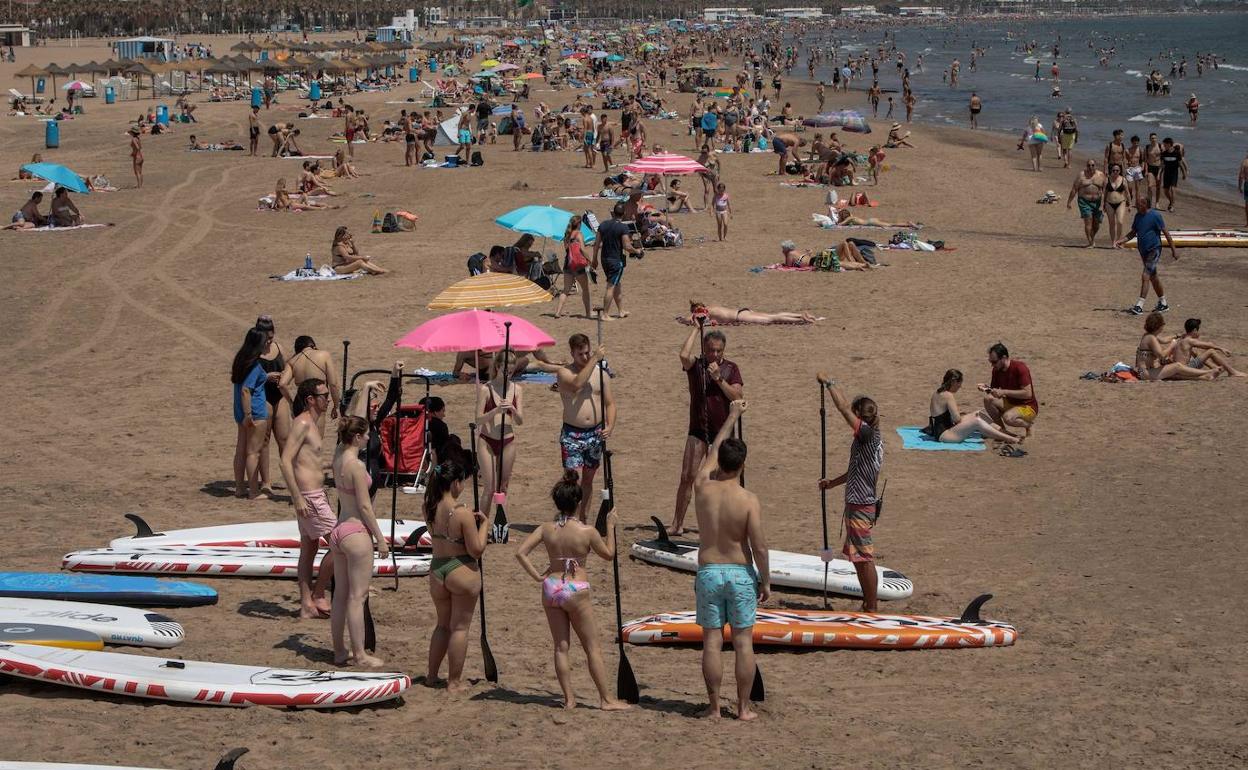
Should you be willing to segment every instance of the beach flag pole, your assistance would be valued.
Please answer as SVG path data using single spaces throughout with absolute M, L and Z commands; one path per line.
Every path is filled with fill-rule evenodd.
M 481 580 L 481 589 L 479 597 L 481 618 L 480 623 L 481 634 L 480 639 L 484 667 L 487 680 L 493 683 L 498 683 L 499 679 L 496 663 L 487 639 L 486 622 L 483 558 L 478 558 L 478 567 Z M 476 444 L 476 423 L 469 423 L 470 441 L 474 449 L 472 457 L 474 512 L 479 512 L 480 508 L 479 485 L 479 466 L 477 461 Z

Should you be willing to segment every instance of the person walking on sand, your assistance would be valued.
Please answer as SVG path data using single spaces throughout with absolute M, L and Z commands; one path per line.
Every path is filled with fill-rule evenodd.
M 556 386 L 563 402 L 563 424 L 559 439 L 562 463 L 565 470 L 579 472 L 582 495 L 575 514 L 583 524 L 587 519 L 587 509 L 592 496 L 594 479 L 601 462 L 605 442 L 613 432 L 616 420 L 616 407 L 609 379 L 595 376 L 606 354 L 602 346 L 592 351 L 588 335 L 577 333 L 568 338 L 572 362 L 567 365 L 552 364 L 540 348 L 533 353 L 539 368 L 557 374 Z
M 1175 142 L 1168 137 L 1162 140 L 1162 149 L 1160 157 L 1161 167 L 1161 175 L 1160 188 L 1167 198 L 1167 211 L 1173 212 L 1176 192 L 1181 174 L 1182 178 L 1186 180 L 1188 173 L 1184 146 Z M 1161 202 L 1158 196 L 1157 203 Z
M 1139 296 L 1134 306 L 1127 311 L 1134 315 L 1143 315 L 1150 283 L 1158 298 L 1154 312 L 1167 312 L 1169 307 L 1158 272 L 1162 246 L 1161 239 L 1164 235 L 1174 261 L 1179 259 L 1173 240 L 1160 213 L 1152 207 L 1150 200 L 1146 196 L 1136 199 L 1136 212 L 1130 231 L 1115 243 L 1114 247 L 1120 247 L 1134 237 L 1143 266 L 1140 283 Z
M 607 711 L 627 710 L 630 705 L 611 697 L 596 627 L 586 561 L 591 550 L 605 560 L 611 560 L 616 549 L 615 532 L 618 516 L 613 510 L 606 518 L 607 533 L 605 538 L 584 521 L 584 488 L 575 470 L 566 469 L 563 477 L 550 491 L 557 510 L 555 520 L 542 524 L 526 538 L 515 555 L 527 574 L 542 585 L 542 603 L 554 643 L 554 659 L 556 675 L 564 697 L 564 709 L 575 709 L 577 704 L 571 681 L 571 664 L 569 652 L 572 630 L 576 633 L 585 652 L 591 677 L 598 691 L 601 709 Z M 529 559 L 529 555 L 540 543 L 545 545 L 550 564 L 545 572 L 539 572 Z M 573 513 L 579 510 L 580 520 L 574 520 Z
M 755 673 L 752 631 L 758 604 L 771 598 L 769 556 L 761 520 L 761 507 L 757 496 L 740 485 L 740 478 L 748 452 L 743 440 L 729 437 L 734 425 L 748 405 L 742 400 L 733 400 L 724 421 L 700 465 L 694 487 L 695 509 L 700 535 L 697 575 L 695 579 L 696 621 L 703 631 L 702 671 L 709 703 L 699 717 L 720 719 L 719 691 L 722 678 L 722 649 L 725 625 L 731 628 L 739 720 L 746 721 L 756 718 L 749 699 Z
M 231 365 L 231 381 L 233 385 L 233 414 L 237 427 L 236 447 L 233 462 L 236 497 L 269 500 L 268 494 L 261 494 L 259 469 L 261 449 L 267 436 L 270 415 L 265 395 L 266 374 L 259 361 L 267 346 L 267 340 L 260 330 L 253 328 L 248 331 Z
M 610 308 L 613 301 L 617 310 L 617 318 L 622 319 L 630 315 L 622 308 L 622 275 L 625 269 L 627 256 L 643 254 L 641 250 L 634 247 L 632 235 L 634 229 L 621 219 L 625 213 L 625 202 L 616 202 L 613 208 L 612 217 L 598 226 L 591 265 L 594 270 L 599 268 L 600 260 L 606 279 L 601 312 L 604 321 L 610 319 Z
M 337 524 L 337 517 L 330 505 L 324 486 L 324 474 L 321 462 L 322 436 L 318 426 L 321 414 L 329 408 L 330 391 L 323 379 L 310 378 L 299 385 L 293 407 L 295 418 L 281 454 L 281 469 L 296 511 L 300 536 L 300 551 L 298 563 L 298 582 L 300 594 L 300 619 L 328 618 L 331 607 L 324 593 L 333 572 L 333 559 L 324 558 L 314 586 L 313 574 L 315 561 L 321 542 Z
M 448 669 L 445 684 L 448 692 L 462 691 L 465 687 L 461 680 L 468 642 L 468 632 L 482 587 L 479 559 L 486 548 L 490 524 L 488 518 L 481 511 L 470 511 L 467 506 L 457 502 L 472 475 L 473 456 L 460 447 L 449 445 L 446 454 L 429 475 L 424 501 L 424 515 L 432 541 L 432 558 L 428 580 L 429 590 L 436 612 L 436 623 L 429 642 L 426 686 L 435 686 L 442 681 L 438 677 L 443 660 L 447 659 Z
M 724 182 L 719 182 L 716 186 L 713 201 L 713 210 L 716 222 L 717 234 L 717 239 L 721 242 L 726 240 L 728 229 L 728 220 L 732 215 L 729 195 Z
M 834 479 L 820 479 L 819 488 L 826 490 L 845 484 L 844 540 L 842 552 L 854 565 L 863 594 L 862 611 L 875 612 L 878 606 L 877 598 L 878 582 L 872 533 L 878 514 L 877 481 L 883 463 L 883 442 L 879 427 L 878 405 L 868 396 L 859 396 L 850 402 L 832 379 L 824 383 L 831 395 L 834 404 L 849 426 L 853 435 L 847 472 Z
M 255 157 L 258 153 L 258 145 L 261 132 L 259 117 L 259 106 L 252 106 L 248 116 L 249 132 L 249 156 Z
M 1071 210 L 1071 205 L 1077 197 L 1080 217 L 1083 221 L 1083 225 L 1087 248 L 1093 248 L 1096 234 L 1104 217 L 1103 204 L 1104 191 L 1107 181 L 1105 174 L 1097 169 L 1095 160 L 1089 159 L 1074 181 L 1068 196 L 1066 206 L 1067 210 Z
M 140 138 L 140 130 L 136 127 L 131 127 L 128 132 L 130 136 L 130 152 L 132 160 L 132 167 L 134 175 L 136 179 L 136 188 L 142 188 L 143 182 L 143 162 L 144 160 Z
M 730 402 L 743 398 L 743 382 L 739 368 L 735 363 L 725 358 L 726 336 L 717 329 L 701 335 L 701 328 L 695 327 L 690 331 L 679 354 L 682 367 L 686 375 L 690 399 L 688 428 L 682 459 L 680 481 L 678 487 L 672 524 L 668 529 L 672 535 L 684 534 L 683 524 L 698 469 L 706 458 L 707 448 L 712 438 L 728 418 Z M 696 342 L 702 335 L 701 356 L 695 356 L 694 350 Z M 707 321 L 704 308 L 698 319 Z

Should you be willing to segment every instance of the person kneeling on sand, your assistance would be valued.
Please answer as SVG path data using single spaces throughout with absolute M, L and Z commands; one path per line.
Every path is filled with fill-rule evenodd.
M 698 570 L 695 582 L 696 619 L 703 632 L 702 671 L 710 704 L 699 716 L 720 719 L 719 691 L 722 675 L 721 656 L 725 624 L 731 628 L 739 720 L 753 720 L 757 715 L 751 710 L 749 698 L 755 674 L 752 628 L 756 621 L 757 605 L 770 599 L 769 555 L 761 521 L 761 509 L 757 496 L 742 487 L 739 480 L 747 455 L 746 443 L 737 438 L 729 438 L 738 417 L 747 409 L 744 399 L 731 402 L 728 416 L 703 460 L 694 485 L 696 514 L 701 544 L 698 555 Z
M 362 270 L 373 275 L 382 275 L 390 272 L 372 261 L 372 256 L 360 255 L 349 229 L 345 226 L 339 226 L 336 231 L 331 246 L 331 251 L 334 271 L 339 274 L 351 274 Z
M 577 519 L 577 512 L 582 502 L 583 492 L 577 472 L 569 469 L 550 492 L 558 512 L 553 520 L 542 524 L 525 539 L 515 556 L 527 574 L 542 585 L 542 603 L 554 642 L 555 672 L 563 693 L 565 709 L 574 709 L 577 704 L 572 686 L 569 650 L 571 631 L 575 631 L 585 651 L 591 677 L 599 693 L 602 710 L 626 710 L 629 705 L 612 697 L 600 648 L 586 563 L 590 550 L 609 561 L 615 552 L 615 531 L 618 516 L 613 512 L 607 514 L 607 537 L 601 536 L 594 527 Z M 550 564 L 545 572 L 539 572 L 529 559 L 529 555 L 540 543 L 545 545 Z
M 988 438 L 1012 444 L 1021 443 L 1022 439 L 1004 431 L 998 430 L 990 421 L 985 411 L 960 415 L 956 395 L 963 383 L 963 373 L 956 368 L 945 371 L 941 384 L 930 400 L 928 426 L 922 431 L 934 440 L 944 443 L 961 443 L 977 432 Z
M 991 346 L 988 351 L 988 359 L 992 369 L 990 385 L 978 384 L 977 388 L 984 393 L 984 409 L 990 421 L 1004 430 L 1007 426 L 1025 429 L 1025 435 L 1029 436 L 1038 412 L 1038 405 L 1029 368 L 1022 361 L 1012 360 L 1005 345 L 999 342 Z

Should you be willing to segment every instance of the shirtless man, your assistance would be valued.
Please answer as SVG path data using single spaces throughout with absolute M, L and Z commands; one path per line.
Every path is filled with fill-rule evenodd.
M 613 167 L 611 152 L 616 143 L 616 136 L 614 126 L 610 121 L 606 112 L 602 112 L 599 117 L 598 138 L 598 150 L 602 160 L 604 172 L 608 172 Z
M 354 157 L 353 145 L 358 123 L 358 119 L 354 110 L 347 110 L 344 116 L 344 136 L 348 155 L 353 161 Z
M 596 147 L 598 138 L 596 134 L 597 119 L 590 107 L 586 106 L 580 109 L 580 123 L 583 137 L 582 146 L 585 159 L 585 168 L 590 169 L 595 168 L 597 163 Z
M 1140 182 L 1144 181 L 1144 149 L 1140 144 L 1140 138 L 1136 135 L 1132 135 L 1130 144 L 1126 149 L 1124 156 L 1125 161 L 1124 174 L 1128 182 L 1132 202 L 1140 196 Z
M 1174 338 L 1175 345 L 1172 357 L 1174 361 L 1197 369 L 1212 368 L 1220 368 L 1233 377 L 1246 377 L 1248 374 L 1234 369 L 1230 362 L 1231 351 L 1214 343 L 1201 339 L 1201 318 L 1190 318 L 1185 321 L 1184 333 Z
M 259 107 L 253 105 L 248 117 L 249 129 L 249 155 L 255 157 L 258 153 L 258 144 L 261 131 L 259 117 L 258 119 Z
M 974 91 L 969 101 L 970 125 L 972 129 L 978 128 L 978 116 L 982 109 L 982 100 Z
M 339 416 L 339 406 L 342 396 L 340 377 L 329 352 L 318 349 L 313 338 L 305 334 L 296 338 L 294 345 L 294 355 L 287 361 L 278 384 L 293 404 L 296 399 L 296 392 L 303 382 L 316 378 L 326 382 L 330 394 L 329 417 L 336 420 Z M 318 423 L 318 429 L 323 438 L 326 412 L 322 410 Z
M 35 191 L 27 202 L 23 205 L 19 211 L 23 222 L 28 223 L 30 227 L 42 227 L 47 225 L 49 221 L 48 217 L 43 216 L 38 209 L 43 199 L 43 193 L 40 191 Z
M 1119 165 L 1122 169 L 1127 169 L 1126 156 L 1127 149 L 1123 141 L 1124 135 L 1124 131 L 1120 129 L 1115 129 L 1113 133 L 1112 141 L 1106 146 L 1105 155 L 1104 168 L 1108 170 L 1114 165 Z
M 1143 196 L 1159 202 L 1161 195 L 1161 162 L 1162 148 L 1156 133 L 1149 133 L 1149 143 L 1144 150 L 1144 154 L 1147 173 L 1146 184 L 1148 195 Z
M 330 605 L 325 596 L 325 589 L 332 574 L 332 558 L 324 558 L 314 586 L 313 568 L 320 542 L 337 525 L 337 517 L 330 505 L 323 486 L 324 476 L 321 459 L 322 437 L 316 426 L 329 405 L 330 391 L 323 379 L 311 378 L 299 384 L 293 409 L 296 416 L 281 455 L 281 469 L 296 511 L 300 536 L 300 554 L 298 564 L 298 580 L 301 607 L 299 616 L 302 620 L 329 617 Z
M 699 468 L 707 457 L 707 448 L 711 439 L 729 419 L 729 402 L 743 397 L 743 383 L 739 369 L 735 363 L 724 358 L 726 336 L 716 329 L 704 334 L 702 341 L 702 356 L 695 356 L 694 351 L 701 329 L 693 328 L 678 355 L 687 378 L 690 397 L 689 423 L 682 459 L 681 477 L 677 491 L 673 521 L 668 531 L 674 535 L 684 534 L 683 524 L 691 492 Z
M 695 483 L 695 510 L 700 534 L 699 563 L 695 586 L 698 625 L 703 629 L 702 671 L 707 689 L 709 705 L 699 716 L 720 719 L 719 691 L 722 675 L 723 626 L 731 625 L 739 720 L 754 720 L 757 715 L 751 710 L 749 697 L 755 675 L 752 628 L 755 623 L 757 605 L 770 599 L 769 555 L 761 522 L 761 508 L 757 496 L 742 487 L 739 480 L 748 452 L 743 440 L 729 437 L 735 422 L 746 409 L 746 401 L 733 400 L 725 420 L 700 466 Z
M 610 437 L 616 421 L 616 407 L 609 379 L 595 375 L 601 371 L 600 362 L 605 358 L 605 349 L 601 347 L 591 351 L 590 339 L 585 335 L 577 332 L 568 339 L 572 361 L 569 365 L 552 364 L 540 349 L 534 353 L 538 368 L 557 374 L 556 388 L 563 402 L 563 425 L 559 439 L 563 468 L 579 471 L 582 497 L 576 513 L 582 523 L 587 523 L 587 511 L 592 495 L 594 478 L 600 465 L 606 439 Z
M 140 133 L 140 129 L 132 127 L 128 132 L 130 136 L 130 151 L 132 159 L 132 167 L 134 175 L 136 179 L 136 188 L 141 188 L 143 181 L 143 164 L 144 160 L 141 142 L 139 137 Z
M 1107 179 L 1104 173 L 1098 170 L 1094 160 L 1089 159 L 1084 169 L 1076 178 L 1069 193 L 1066 208 L 1069 210 L 1073 201 L 1078 198 L 1079 213 L 1083 221 L 1084 232 L 1087 239 L 1086 248 L 1093 248 L 1094 240 L 1104 215 L 1102 204 L 1102 198 Z

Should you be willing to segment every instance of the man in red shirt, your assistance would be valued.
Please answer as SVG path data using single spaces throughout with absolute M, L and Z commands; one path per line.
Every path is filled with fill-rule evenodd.
M 1036 398 L 1030 370 L 1023 362 L 1010 359 L 1007 347 L 999 342 L 988 348 L 988 359 L 992 369 L 990 386 L 979 384 L 978 388 L 985 393 L 984 407 L 991 421 L 996 423 L 1008 432 L 1009 427 L 1022 428 L 1028 437 L 1038 412 L 1039 404 Z
M 728 418 L 731 401 L 743 399 L 743 383 L 738 366 L 723 357 L 726 341 L 725 335 L 717 329 L 707 332 L 702 341 L 702 356 L 695 356 L 695 345 L 702 331 L 696 326 L 690 333 L 680 351 L 680 360 L 687 377 L 690 398 L 689 421 L 682 462 L 681 476 L 677 494 L 673 522 L 668 529 L 671 535 L 683 534 L 683 524 L 695 479 L 707 453 L 708 447 Z

